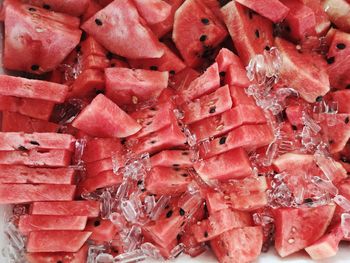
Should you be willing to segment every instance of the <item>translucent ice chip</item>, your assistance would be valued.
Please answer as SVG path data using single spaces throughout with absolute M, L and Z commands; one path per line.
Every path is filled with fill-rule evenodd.
M 316 163 L 325 175 L 329 181 L 332 181 L 334 178 L 334 173 L 335 175 L 338 171 L 338 167 L 337 167 L 335 162 L 332 158 L 316 152 L 314 156 L 314 159 Z
M 341 195 L 336 195 L 333 200 L 334 200 L 334 202 L 347 212 L 350 211 L 350 201 L 345 197 Z
M 151 212 L 150 215 L 151 220 L 155 221 L 156 220 L 158 219 L 161 214 L 164 210 L 165 206 L 169 203 L 171 198 L 168 196 L 161 196 L 158 200 Z
M 100 206 L 101 216 L 103 219 L 107 219 L 110 215 L 112 210 L 113 204 L 113 200 L 111 194 L 108 190 L 104 190 L 101 195 L 100 198 L 101 204 Z
M 185 247 L 183 243 L 180 243 L 174 247 L 171 251 L 170 254 L 170 258 L 176 258 L 184 251 L 184 247 Z
M 96 263 L 113 263 L 114 258 L 113 257 L 112 255 L 106 253 L 102 253 L 98 255 L 97 254 L 96 261 L 95 259 Z
M 142 251 L 147 257 L 158 260 L 164 260 L 163 256 L 161 255 L 160 250 L 151 243 L 147 242 L 148 243 L 143 243 L 140 248 L 141 248 Z
M 7 235 L 9 239 L 10 244 L 16 249 L 18 250 L 22 250 L 25 246 L 25 242 L 24 238 L 20 233 L 16 227 L 12 222 L 8 222 L 5 226 L 5 228 L 4 230 Z
M 266 79 L 266 72 L 265 63 L 265 59 L 263 55 L 259 54 L 252 58 L 246 68 L 247 72 L 247 76 L 250 81 L 252 81 L 254 80 L 260 85 L 264 83 Z
M 319 133 L 321 131 L 321 127 L 317 124 L 315 120 L 310 117 L 307 113 L 303 112 L 302 116 L 302 120 L 305 126 L 309 127 L 314 133 Z
M 145 209 L 147 214 L 150 214 L 151 212 L 154 208 L 156 204 L 156 201 L 154 196 L 153 195 L 149 196 L 149 195 L 145 197 L 144 201 Z
M 133 251 L 125 253 L 119 255 L 114 258 L 114 263 L 128 263 L 140 261 L 146 259 L 147 257 L 141 249 L 138 249 Z
M 105 251 L 105 247 L 102 245 L 96 246 L 94 245 L 90 245 L 92 246 L 89 246 L 88 253 L 87 263 L 96 263 L 96 258 L 97 256 Z
M 348 213 L 343 213 L 341 216 L 341 228 L 343 232 L 344 236 L 344 238 L 349 239 L 350 237 L 350 214 Z
M 197 139 L 195 134 L 192 134 L 190 130 L 186 127 L 184 129 L 184 133 L 187 139 L 187 142 L 190 147 L 194 147 L 197 143 Z
M 183 111 L 179 109 L 174 109 L 173 111 L 175 115 L 178 120 L 182 120 L 183 119 L 185 115 L 184 111 Z
M 138 226 L 134 225 L 130 230 L 127 235 L 124 241 L 125 246 L 126 244 L 125 251 L 128 252 L 135 250 L 139 245 L 140 245 L 142 236 L 141 235 L 141 228 Z
M 133 202 L 129 200 L 123 200 L 121 203 L 121 209 L 124 216 L 127 221 L 132 222 L 136 222 L 138 217 L 138 211 L 137 211 L 135 206 Z
M 318 176 L 314 176 L 311 178 L 311 182 L 321 189 L 333 195 L 337 195 L 338 193 L 338 189 L 332 182 L 332 181 L 327 180 L 323 179 Z

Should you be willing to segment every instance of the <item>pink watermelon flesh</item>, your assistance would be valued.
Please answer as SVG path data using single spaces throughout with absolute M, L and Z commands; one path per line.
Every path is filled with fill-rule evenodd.
M 112 155 L 117 155 L 117 156 L 122 153 L 123 149 L 122 145 L 119 139 L 109 138 L 95 138 L 93 139 L 88 141 L 83 151 L 82 159 L 83 161 L 88 163 L 112 157 Z
M 16 204 L 33 202 L 40 201 L 69 201 L 73 200 L 75 189 L 75 185 L 45 185 L 41 184 L 37 185 L 27 184 L 0 184 L 0 204 Z
M 56 230 L 58 231 L 39 231 L 31 232 L 28 237 L 27 247 L 26 245 L 27 252 L 33 253 L 42 252 L 77 252 L 84 244 L 91 235 L 91 232 L 77 231 L 76 230 L 72 231 Z
M 232 107 L 232 102 L 228 85 L 227 85 L 218 89 L 212 93 L 207 95 L 203 96 L 196 100 L 187 104 L 184 104 L 182 108 L 185 114 L 183 120 L 186 124 L 190 124 L 197 121 L 219 114 L 228 110 Z
M 211 57 L 214 52 L 214 48 L 218 46 L 223 41 L 227 35 L 227 31 L 215 16 L 210 9 L 198 0 L 186 0 L 175 13 L 174 26 L 172 37 L 186 64 L 191 67 L 197 67 L 206 59 Z M 191 24 L 191 27 L 187 26 Z
M 280 76 L 285 84 L 297 90 L 302 98 L 311 103 L 315 101 L 317 97 L 325 95 L 329 90 L 329 80 L 324 66 L 324 62 L 318 57 L 314 56 L 311 54 L 300 54 L 296 49 L 294 45 L 280 38 L 276 38 L 275 43 L 281 54 L 283 61 Z M 298 70 L 303 67 L 302 71 Z
M 149 70 L 136 69 L 136 70 L 124 68 L 109 68 L 105 70 L 106 84 L 106 96 L 112 100 L 119 105 L 130 104 L 136 104 L 140 102 L 148 100 L 151 98 L 155 99 L 159 96 L 163 89 L 167 88 L 168 82 L 168 73 L 166 72 L 153 71 Z
M 120 138 L 129 136 L 138 132 L 142 127 L 137 123 L 128 115 L 123 111 L 114 103 L 106 97 L 104 95 L 100 94 L 82 111 L 74 121 L 72 125 L 77 128 L 91 135 L 101 137 L 116 137 Z
M 110 156 L 109 158 L 103 159 L 97 161 L 86 163 L 86 177 L 94 177 L 98 175 L 100 173 L 104 171 L 112 170 L 114 165 Z M 124 160 L 125 161 L 122 156 L 119 160 L 122 160 L 122 162 L 120 165 L 121 168 L 124 164 Z
M 24 184 L 28 183 L 39 184 L 72 184 L 74 180 L 75 173 L 74 169 L 68 168 L 58 168 L 54 169 L 42 168 L 33 168 L 25 166 L 17 165 L 0 165 L 0 183 L 4 184 L 9 183 Z
M 106 188 L 107 187 L 119 185 L 121 184 L 123 179 L 121 175 L 117 175 L 111 170 L 107 170 L 99 173 L 95 176 L 86 178 L 86 179 L 79 183 L 78 190 L 78 194 L 85 193 L 89 193 L 93 192 L 98 189 Z
M 314 208 L 281 208 L 274 210 L 274 214 L 276 231 L 275 247 L 278 253 L 281 257 L 285 257 L 303 249 L 311 245 L 321 237 L 325 232 L 333 216 L 335 205 L 327 205 Z M 303 231 L 303 229 L 307 229 L 309 231 Z
M 205 196 L 206 200 L 206 204 L 208 209 L 209 214 L 213 214 L 221 210 L 228 209 L 229 207 L 229 205 L 225 202 L 224 198 L 224 194 L 219 192 L 209 191 L 208 191 Z
M 323 2 L 322 0 L 323 7 L 328 16 L 332 23 L 334 23 L 339 29 L 343 31 L 348 32 L 350 31 L 350 20 L 349 16 L 350 10 L 350 3 L 346 0 L 324 0 Z
M 158 58 L 162 56 L 164 52 L 159 42 L 156 37 L 146 25 L 144 21 L 139 15 L 135 6 L 131 0 L 122 0 L 113 2 L 98 12 L 82 25 L 82 28 L 106 48 L 110 51 L 121 56 L 132 59 L 147 58 Z M 120 28 L 129 29 L 125 31 L 120 31 Z
M 237 0 L 237 2 L 246 7 L 256 12 L 262 16 L 270 20 L 275 23 L 276 23 L 280 22 L 285 19 L 289 11 L 289 8 L 281 3 L 280 1 L 276 0 L 270 0 L 266 1 L 262 0 Z
M 167 167 L 174 167 L 172 168 L 181 167 L 190 167 L 194 164 L 191 160 L 191 153 L 187 150 L 165 150 L 151 157 L 151 161 L 152 167 L 158 167 L 156 166 Z
M 338 112 L 341 113 L 350 113 L 350 105 L 348 102 L 350 99 L 350 91 L 348 90 L 340 90 L 332 93 L 331 94 L 332 100 L 337 102 L 338 104 Z
M 86 10 L 88 7 L 90 1 L 88 0 L 82 0 L 77 3 L 76 1 L 72 0 L 59 1 L 55 0 L 25 0 L 24 2 L 40 7 L 45 7 L 56 12 L 65 13 L 74 16 L 78 16 L 83 15 Z
M 233 1 L 223 7 L 222 10 L 224 20 L 239 56 L 244 65 L 248 65 L 250 59 L 256 55 L 256 54 L 262 54 L 265 48 L 273 46 L 272 27 L 272 23 L 266 19 L 254 13 L 245 7 Z M 242 32 L 246 32 L 243 35 Z
M 237 210 L 251 212 L 264 207 L 269 204 L 268 203 L 268 198 L 266 193 L 264 192 L 259 191 L 257 192 L 250 192 L 249 194 L 239 193 L 232 193 L 228 196 L 230 196 L 230 200 L 232 203 L 232 208 Z
M 64 102 L 68 91 L 68 87 L 64 85 L 38 80 L 32 80 L 24 78 L 4 75 L 0 75 L 0 95 L 9 96 L 19 97 L 24 98 L 38 99 L 61 103 Z
M 137 8 L 139 13 L 146 21 L 150 25 L 162 22 L 165 20 L 170 16 L 171 12 L 171 5 L 161 0 L 134 0 L 134 2 Z
M 19 221 L 18 228 L 20 232 L 24 234 L 28 234 L 29 232 L 47 230 L 84 230 L 87 222 L 87 217 L 81 216 L 63 216 L 41 215 L 21 215 Z
M 102 73 L 100 69 L 86 69 L 81 73 L 75 81 L 70 87 L 70 91 L 68 95 L 68 98 L 72 98 L 93 97 L 96 95 L 97 91 L 102 91 L 104 90 L 105 82 L 103 71 Z M 101 69 L 103 69 L 107 67 L 109 65 L 105 64 Z
M 80 50 L 83 56 L 87 56 L 85 57 L 92 55 L 98 56 L 105 57 L 107 53 L 107 51 L 100 43 L 96 41 L 96 39 L 91 36 L 88 36 L 85 40 L 80 43 L 81 48 Z
M 301 0 L 302 3 L 311 9 L 312 9 L 315 14 L 316 26 L 315 28 L 317 35 L 322 36 L 326 33 L 329 28 L 331 23 L 327 14 L 322 7 L 319 0 Z
M 216 179 L 222 181 L 233 179 L 243 178 L 252 174 L 252 170 L 250 162 L 247 153 L 242 148 L 238 148 L 231 151 L 229 151 L 194 164 L 194 167 L 197 173 L 205 180 L 214 180 Z
M 92 233 L 89 239 L 96 241 L 107 241 L 107 242 L 114 239 L 114 238 L 117 233 L 117 229 L 113 223 L 109 220 L 90 219 L 86 227 L 85 231 L 89 231 L 92 232 Z
M 253 98 L 252 97 L 247 95 L 244 88 L 237 86 L 230 86 L 230 91 L 233 103 L 234 106 L 243 105 L 251 105 L 256 107 L 256 104 Z
M 263 242 L 263 234 L 261 226 L 253 226 L 251 227 L 246 227 L 233 229 L 224 233 L 210 242 L 211 247 L 214 253 L 218 259 L 220 263 L 231 263 L 252 262 L 260 255 Z
M 4 54 L 4 64 L 5 68 L 14 70 L 30 72 L 36 74 L 40 74 L 51 71 L 56 68 L 75 47 L 79 42 L 81 36 L 81 32 L 78 28 L 79 24 L 79 19 L 71 17 L 66 15 L 50 12 L 44 9 L 12 2 L 5 6 L 5 31 Z M 55 93 L 51 93 L 52 98 L 54 98 Z M 69 25 L 64 23 L 71 21 Z
M 30 207 L 30 214 L 37 215 L 53 215 L 60 216 L 86 216 L 90 218 L 98 217 L 100 210 L 100 202 L 96 201 L 87 201 L 78 201 L 56 202 L 58 201 L 50 202 L 33 202 Z

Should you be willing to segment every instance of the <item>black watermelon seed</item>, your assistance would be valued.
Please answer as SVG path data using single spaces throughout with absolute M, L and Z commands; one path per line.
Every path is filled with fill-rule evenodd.
M 21 145 L 18 147 L 18 150 L 23 151 L 27 151 L 29 150 L 25 147 Z
M 207 238 L 208 236 L 208 232 L 206 230 L 204 233 L 204 237 Z
M 221 137 L 219 141 L 220 146 L 221 145 L 226 143 L 226 141 L 227 137 Z
M 207 40 L 207 36 L 205 35 L 201 35 L 199 39 L 202 43 L 203 42 Z
M 346 87 L 346 89 L 350 89 L 350 85 L 349 83 Z
M 222 71 L 218 74 L 222 77 L 225 77 L 226 73 L 227 72 Z
M 181 174 L 182 177 L 188 177 L 188 174 L 186 173 Z
M 115 63 L 111 63 L 111 67 L 115 67 L 117 65 Z
M 143 181 L 142 180 L 138 180 L 137 183 L 138 187 L 139 186 L 143 184 Z
M 174 168 L 179 167 L 181 166 L 178 164 L 174 164 L 172 165 Z
M 253 19 L 253 14 L 252 10 L 249 10 L 248 13 L 249 19 Z
M 333 64 L 335 61 L 335 57 L 329 57 L 331 58 L 327 58 L 327 63 L 329 64 Z
M 306 198 L 305 200 L 304 198 L 304 203 L 311 203 L 314 201 L 310 198 Z
M 47 4 L 45 4 L 44 3 L 43 8 L 49 10 L 51 9 L 51 6 Z
M 183 216 L 185 215 L 185 211 L 181 208 L 180 208 L 179 213 L 182 217 Z
M 216 112 L 216 106 L 212 106 L 209 110 L 209 113 L 212 114 Z
M 346 47 L 347 46 L 343 43 L 340 43 L 336 45 L 337 48 L 341 50 L 345 49 Z
M 94 226 L 97 227 L 101 224 L 99 220 L 97 220 L 94 222 Z
M 297 126 L 293 125 L 292 124 L 292 128 L 294 131 L 297 130 Z
M 30 141 L 30 144 L 40 146 L 40 143 L 36 141 Z
M 107 59 L 111 60 L 113 57 L 113 53 L 109 52 L 107 52 L 106 57 Z
M 78 45 L 75 50 L 77 51 L 75 52 L 81 52 L 81 47 L 82 46 Z
M 34 64 L 34 65 L 31 66 L 31 70 L 36 71 L 39 69 L 39 65 Z
M 55 263 L 64 263 L 60 260 Z
M 333 144 L 334 142 L 334 140 L 329 140 L 329 144 Z
M 202 18 L 201 21 L 203 24 L 208 25 L 210 21 L 208 21 L 210 20 L 206 18 Z
M 346 117 L 344 121 L 346 125 L 347 124 L 348 124 L 350 119 L 348 118 L 350 117 Z
M 98 26 L 102 26 L 103 24 L 101 20 L 96 18 L 95 21 L 95 22 Z
M 173 170 L 176 171 L 180 171 L 182 169 L 178 167 L 173 167 Z
M 255 32 L 255 35 L 258 39 L 260 36 L 260 34 L 258 28 Z
M 155 144 L 156 142 L 156 140 L 154 140 L 150 141 L 151 144 Z
M 270 50 L 270 46 L 265 46 L 265 50 L 269 51 Z
M 189 152 L 185 151 L 181 153 L 183 154 L 181 155 L 188 156 L 189 154 Z
M 148 126 L 152 124 L 152 121 L 150 121 L 145 124 Z
M 316 102 L 321 102 L 323 100 L 323 96 L 319 96 L 316 98 Z
M 179 233 L 176 238 L 178 242 L 180 241 L 181 237 L 181 235 Z
M 156 111 L 158 110 L 154 107 L 151 107 L 150 110 L 152 111 Z
M 150 66 L 150 70 L 157 71 L 158 69 L 158 67 L 156 66 Z
M 87 37 L 87 35 L 85 31 L 83 31 L 81 35 L 81 37 L 80 41 L 85 41 Z
M 33 12 L 37 11 L 36 8 L 31 7 L 27 9 L 30 11 Z
M 172 210 L 171 210 L 167 212 L 166 217 L 169 218 L 172 216 L 173 212 Z
M 170 69 L 169 74 L 174 75 L 175 75 L 175 70 L 171 70 Z

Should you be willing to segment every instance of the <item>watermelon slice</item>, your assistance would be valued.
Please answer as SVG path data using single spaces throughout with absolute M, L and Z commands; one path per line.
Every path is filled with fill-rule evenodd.
M 87 222 L 87 217 L 83 216 L 63 216 L 41 215 L 22 215 L 19 220 L 18 227 L 19 231 L 24 234 L 28 234 L 29 232 L 45 230 L 84 230 Z
M 229 203 L 228 205 L 226 201 L 225 203 L 224 194 L 220 192 L 208 191 L 205 194 L 206 203 L 208 210 L 209 214 L 213 214 L 221 210 L 228 209 L 229 207 Z
M 89 4 L 89 0 L 81 0 L 78 5 L 75 0 L 70 0 L 61 1 L 53 0 L 26 0 L 23 2 L 26 2 L 32 5 L 33 5 L 57 12 L 64 13 L 74 16 L 78 16 L 83 15 L 83 14 L 86 10 Z
M 92 220 L 89 220 L 87 225 L 84 231 L 88 231 L 92 232 L 92 233 L 89 239 L 96 241 L 105 241 L 107 242 L 114 239 L 114 238 L 117 233 L 117 229 L 115 225 L 109 220 L 90 219 Z
M 113 170 L 113 162 L 111 157 L 108 158 L 99 160 L 92 162 L 86 163 L 85 168 L 86 166 L 86 177 L 94 177 L 98 175 L 100 173 L 104 171 Z M 123 166 L 124 162 L 124 159 L 123 161 L 120 166 Z
M 100 93 L 78 116 L 73 123 L 73 127 L 77 128 L 93 136 L 108 137 L 126 137 L 130 135 L 134 134 L 140 130 L 141 126 L 137 123 L 128 115 L 109 99 Z
M 81 42 L 80 47 L 80 53 L 81 53 L 83 57 L 87 57 L 91 55 L 99 56 L 102 57 L 106 57 L 107 53 L 107 51 L 100 43 L 96 41 L 96 39 L 91 36 L 88 36 L 86 39 Z
M 33 168 L 25 166 L 17 165 L 0 165 L 0 183 L 4 184 L 8 183 L 12 184 L 24 184 L 28 183 L 37 184 L 72 184 L 75 177 L 75 173 L 74 169 L 66 168 L 58 168 L 54 169 L 42 168 Z
M 77 231 L 76 230 L 72 231 L 56 230 L 58 231 L 41 231 L 31 232 L 28 237 L 27 248 L 26 246 L 27 252 L 33 253 L 42 252 L 77 252 L 84 244 L 91 235 L 91 232 Z
M 256 12 L 262 16 L 267 18 L 273 22 L 276 23 L 280 22 L 285 19 L 289 11 L 289 8 L 277 0 L 270 0 L 266 1 L 262 0 L 237 0 L 237 2 L 243 5 Z
M 96 201 L 79 201 L 59 202 L 33 202 L 30 207 L 30 214 L 37 215 L 53 215 L 60 216 L 58 215 L 65 216 L 85 216 L 90 218 L 94 218 L 99 216 L 100 208 L 100 202 Z
M 64 101 L 66 97 L 68 91 L 68 87 L 64 85 L 38 80 L 32 80 L 24 78 L 19 77 L 15 77 L 4 75 L 0 75 L 0 95 L 11 96 L 25 98 L 40 99 L 59 103 Z
M 5 5 L 5 19 L 4 66 L 8 69 L 30 72 L 36 74 L 41 74 L 45 72 L 51 71 L 56 68 L 75 47 L 79 42 L 81 36 L 81 32 L 78 28 L 79 24 L 79 19 L 71 17 L 67 15 L 50 12 L 46 10 L 28 5 L 22 5 L 12 0 L 10 4 Z M 53 92 L 50 95 L 57 94 Z
M 230 86 L 230 91 L 233 103 L 233 105 L 237 106 L 242 105 L 251 105 L 257 108 L 254 99 L 250 96 L 248 96 L 244 89 L 242 87 L 236 86 Z
M 70 87 L 70 91 L 68 95 L 70 98 L 74 97 L 78 98 L 87 97 L 93 97 L 99 92 L 104 90 L 105 84 L 105 80 L 103 72 L 100 71 L 102 70 L 96 69 L 91 69 L 91 67 L 88 68 L 90 69 L 84 69 L 84 70 L 78 77 Z M 106 68 L 108 65 L 108 60 L 105 65 L 101 68 Z
M 348 90 L 341 90 L 333 92 L 332 91 L 331 96 L 332 100 L 337 102 L 338 104 L 338 112 L 341 113 L 350 113 L 350 105 L 347 103 L 350 99 L 350 91 Z
M 134 0 L 136 6 L 140 14 L 146 21 L 150 25 L 159 23 L 165 20 L 170 16 L 171 12 L 171 5 L 161 0 Z
M 33 202 L 38 201 L 68 201 L 73 200 L 75 189 L 75 185 L 47 185 L 17 184 L 0 184 L 0 204 L 16 204 Z
M 83 152 L 82 159 L 83 161 L 88 163 L 105 159 L 112 157 L 114 154 L 118 156 L 118 155 L 122 153 L 123 149 L 119 139 L 109 138 L 95 138 L 93 139 L 88 141 L 85 147 Z
M 130 104 L 136 104 L 140 102 L 148 100 L 152 98 L 156 99 L 160 94 L 162 90 L 166 88 L 168 84 L 168 73 L 148 70 L 136 69 L 136 70 L 124 68 L 109 68 L 105 70 L 106 84 L 106 96 L 113 100 L 113 101 L 119 105 Z
M 82 28 L 106 48 L 110 51 L 121 56 L 133 59 L 146 58 L 158 58 L 162 56 L 164 52 L 160 44 L 153 33 L 151 31 L 145 24 L 143 20 L 138 13 L 136 8 L 131 0 L 122 0 L 113 2 L 98 12 L 82 25 Z M 120 31 L 120 29 L 125 29 L 129 29 L 125 31 Z
M 244 65 L 248 65 L 251 58 L 258 54 L 263 53 L 264 49 L 273 45 L 272 28 L 271 22 L 264 18 L 254 13 L 245 7 L 233 0 L 222 8 L 223 17 L 232 39 L 240 57 Z
M 174 25 L 172 36 L 173 39 L 184 60 L 188 66 L 195 67 L 199 66 L 203 60 L 210 58 L 214 52 L 214 48 L 218 46 L 223 41 L 227 35 L 227 31 L 221 23 L 215 16 L 208 7 L 205 6 L 201 1 L 195 0 L 186 0 L 177 10 L 175 14 Z M 187 26 L 191 24 L 191 27 Z
M 329 90 L 329 82 L 324 63 L 319 57 L 314 56 L 311 54 L 300 54 L 297 50 L 294 45 L 280 38 L 276 38 L 275 43 L 281 54 L 283 60 L 283 64 L 281 69 L 280 76 L 283 80 L 285 84 L 297 90 L 302 98 L 311 103 L 315 101 L 317 97 L 325 95 Z M 303 71 L 298 70 L 303 67 Z
M 335 206 L 333 205 L 328 205 L 324 206 L 320 206 L 315 208 L 281 208 L 274 210 L 274 214 L 276 230 L 275 247 L 278 253 L 282 257 L 284 257 L 294 253 L 311 245 L 321 237 L 325 232 L 334 214 Z M 307 229 L 307 232 L 302 230 Z
M 302 0 L 299 2 L 301 2 L 308 7 L 312 9 L 315 14 L 316 24 L 315 30 L 316 30 L 317 35 L 321 36 L 325 35 L 325 34 L 329 28 L 331 23 L 327 14 L 322 7 L 319 0 Z
M 78 194 L 95 192 L 95 190 L 105 188 L 107 187 L 120 185 L 122 183 L 123 179 L 121 175 L 117 175 L 111 170 L 107 170 L 99 173 L 95 176 L 90 176 L 81 182 L 79 183 L 78 190 Z
M 186 150 L 165 150 L 155 155 L 150 158 L 152 166 L 153 167 L 159 166 L 166 167 L 174 167 L 172 168 L 181 167 L 191 167 L 193 163 L 192 163 L 191 159 L 190 152 Z

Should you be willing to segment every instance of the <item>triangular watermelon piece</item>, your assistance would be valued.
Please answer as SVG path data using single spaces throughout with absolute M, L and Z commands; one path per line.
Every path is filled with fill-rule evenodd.
M 162 22 L 168 18 L 170 16 L 171 12 L 171 5 L 161 0 L 134 0 L 134 2 L 140 14 L 146 21 L 150 25 Z

